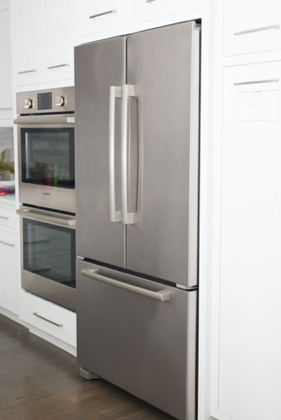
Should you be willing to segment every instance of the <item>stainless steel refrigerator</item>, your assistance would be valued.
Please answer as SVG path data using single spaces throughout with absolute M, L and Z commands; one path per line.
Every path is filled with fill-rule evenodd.
M 192 21 L 86 44 L 75 48 L 75 110 L 76 155 L 77 321 L 77 340 L 78 362 L 83 376 L 90 378 L 92 373 L 118 386 L 181 420 L 195 420 L 196 414 L 198 251 L 199 118 L 200 42 L 200 27 Z

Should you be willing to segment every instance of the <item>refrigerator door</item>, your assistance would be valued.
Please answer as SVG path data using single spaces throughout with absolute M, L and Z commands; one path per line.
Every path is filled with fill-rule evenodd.
M 188 292 L 95 265 L 90 263 L 77 260 L 77 335 L 78 364 L 84 368 L 146 401 L 180 420 L 195 420 L 196 371 L 196 313 L 197 291 Z
M 127 223 L 127 268 L 131 270 L 187 286 L 197 286 L 198 193 L 199 127 L 199 44 L 200 31 L 195 26 L 195 21 L 169 26 L 130 35 L 127 42 L 127 80 L 132 96 L 128 102 L 129 126 L 127 138 L 124 142 L 122 157 L 127 146 L 128 154 L 127 163 L 124 157 L 123 165 L 127 166 L 129 181 L 123 188 L 123 201 L 128 200 L 128 214 L 133 215 L 123 222 Z M 126 121 L 123 125 L 123 139 L 126 128 Z M 123 96 L 123 102 L 128 100 Z M 127 111 L 125 103 L 123 110 Z
M 125 67 L 126 37 L 121 37 L 75 47 L 75 88 L 76 92 L 75 103 L 76 165 L 76 186 L 77 254 L 82 256 L 120 266 L 124 266 L 125 234 L 125 228 L 121 221 L 121 153 L 120 149 L 121 127 L 121 91 L 120 86 L 125 83 L 126 72 Z M 110 200 L 112 212 L 116 221 L 111 221 Z

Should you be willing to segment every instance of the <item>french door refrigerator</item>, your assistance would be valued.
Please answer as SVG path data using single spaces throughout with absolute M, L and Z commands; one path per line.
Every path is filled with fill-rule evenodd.
M 86 44 L 75 48 L 76 132 L 77 274 L 77 341 L 78 363 L 82 375 L 89 378 L 94 374 L 118 386 L 181 420 L 194 420 L 196 416 L 196 353 L 198 272 L 198 212 L 200 28 L 192 21 Z

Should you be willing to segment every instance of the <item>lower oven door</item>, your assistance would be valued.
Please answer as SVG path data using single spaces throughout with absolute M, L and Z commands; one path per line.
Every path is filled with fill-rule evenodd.
M 22 287 L 28 291 L 76 312 L 76 288 L 75 265 L 75 217 L 70 216 L 63 214 L 30 208 L 26 207 L 22 207 L 18 212 L 21 216 L 21 245 L 22 267 Z

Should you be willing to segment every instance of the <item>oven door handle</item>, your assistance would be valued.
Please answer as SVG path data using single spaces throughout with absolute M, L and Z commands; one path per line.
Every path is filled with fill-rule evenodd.
M 24 208 L 25 209 L 18 209 L 17 212 L 20 216 L 30 219 L 39 221 L 68 227 L 73 228 L 75 228 L 76 224 L 76 222 L 75 218 L 67 218 L 57 217 L 52 215 L 42 214 L 41 212 L 37 212 L 35 211 L 37 210 Z
M 74 124 L 75 122 L 75 118 L 74 114 L 59 114 L 57 115 L 50 115 L 22 116 L 18 116 L 14 121 L 15 124 L 19 124 L 23 125 L 30 124 Z

